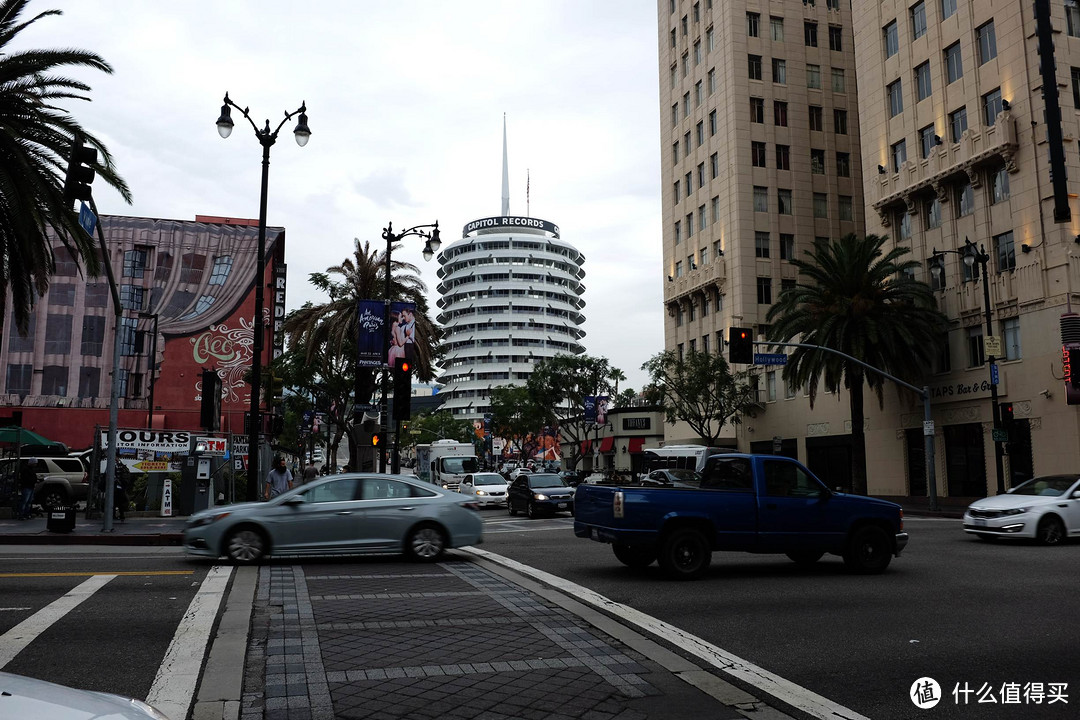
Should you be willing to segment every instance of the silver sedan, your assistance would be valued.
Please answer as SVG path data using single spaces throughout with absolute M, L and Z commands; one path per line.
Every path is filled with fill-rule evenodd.
M 437 561 L 445 549 L 482 543 L 482 520 L 472 499 L 408 476 L 376 474 L 349 474 L 332 476 L 302 485 L 269 501 L 217 507 L 190 516 L 184 530 L 184 548 L 189 554 L 212 558 L 226 556 L 238 563 L 255 563 L 267 555 L 387 554 L 402 553 L 417 561 Z

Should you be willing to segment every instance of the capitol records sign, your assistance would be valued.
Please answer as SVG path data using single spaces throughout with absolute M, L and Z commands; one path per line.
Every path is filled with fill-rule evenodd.
M 283 326 L 286 314 L 286 292 L 287 264 L 281 263 L 273 266 L 273 297 L 272 310 L 273 314 L 272 323 L 273 332 L 272 337 L 273 359 L 279 358 L 284 353 L 284 331 Z

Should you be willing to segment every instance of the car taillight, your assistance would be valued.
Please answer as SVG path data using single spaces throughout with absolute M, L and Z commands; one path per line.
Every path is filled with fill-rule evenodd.
M 902 532 L 904 523 L 903 520 L 903 510 L 901 509 L 899 513 L 900 529 Z

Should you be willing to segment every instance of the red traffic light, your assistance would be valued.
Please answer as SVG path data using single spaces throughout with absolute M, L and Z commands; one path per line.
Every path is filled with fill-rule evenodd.
M 411 371 L 411 367 L 410 363 L 406 360 L 401 360 L 398 364 L 397 368 L 402 372 L 407 373 Z

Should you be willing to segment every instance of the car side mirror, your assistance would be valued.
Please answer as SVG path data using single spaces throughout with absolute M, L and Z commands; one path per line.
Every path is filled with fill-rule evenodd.
M 293 506 L 301 505 L 306 503 L 306 500 L 300 495 L 296 495 L 288 498 L 283 504 Z
M 1071 498 L 1074 499 L 1080 499 L 1080 490 L 1079 490 L 1072 492 Z

